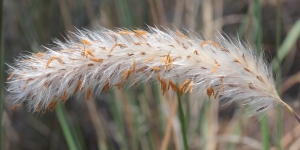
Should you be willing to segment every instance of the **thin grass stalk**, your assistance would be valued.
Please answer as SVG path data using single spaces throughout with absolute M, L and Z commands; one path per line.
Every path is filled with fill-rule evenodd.
M 72 116 L 72 122 L 70 126 L 71 132 L 74 138 L 76 146 L 77 146 L 77 149 L 81 150 L 85 150 L 86 148 L 85 144 L 85 140 L 82 133 L 83 133 L 81 129 L 80 124 L 81 123 L 79 118 L 73 113 L 75 112 L 71 112 L 72 115 L 69 116 Z
M 159 14 L 158 16 L 159 22 L 161 25 L 166 26 L 168 25 L 167 19 L 163 4 L 163 1 L 159 0 L 155 0 L 155 2 L 154 2 L 156 6 L 157 14 Z
M 116 4 L 118 13 L 117 14 L 118 19 L 120 22 L 119 24 L 127 28 L 129 28 L 133 27 L 134 21 L 134 17 L 135 19 L 134 15 L 129 7 L 130 4 L 131 3 L 126 0 L 117 0 L 117 3 L 119 4 Z
M 116 131 L 118 132 L 114 134 L 117 134 L 120 141 L 119 140 L 120 148 L 123 150 L 128 150 L 128 146 L 130 144 L 126 142 L 127 137 L 126 134 L 126 129 L 124 125 L 125 123 L 126 125 L 125 119 L 123 117 L 124 112 L 124 108 L 121 102 L 120 104 L 120 99 L 122 99 L 122 96 L 121 91 L 117 90 L 115 90 L 114 93 L 114 101 L 110 101 L 111 109 L 113 110 L 113 114 L 114 122 L 116 122 L 116 126 L 117 128 Z
M 262 24 L 261 11 L 260 0 L 255 0 L 255 16 L 258 24 L 257 33 L 257 50 L 259 54 L 262 52 Z M 269 139 L 268 122 L 266 116 L 263 116 L 262 120 L 261 121 L 261 128 L 262 134 L 261 132 L 263 147 L 264 150 L 268 150 L 270 146 L 269 145 Z
M 241 149 L 240 144 L 238 144 L 242 141 L 241 140 L 243 136 L 242 134 L 240 141 L 239 142 L 239 143 L 231 142 L 228 143 L 226 147 L 226 150 L 228 150 Z M 235 129 L 232 134 L 233 135 L 241 135 L 243 131 L 241 130 L 243 130 L 240 126 L 240 125 L 236 128 Z
M 197 26 L 198 22 L 196 22 L 198 14 L 199 14 L 198 11 L 201 7 L 200 7 L 202 2 L 203 5 L 203 1 L 187 1 L 185 0 L 183 5 L 184 5 L 185 13 L 184 11 L 184 16 L 186 20 L 185 23 L 186 23 L 186 27 L 190 29 L 195 30 L 197 29 Z M 204 27 L 204 24 L 203 25 Z
M 90 118 L 91 118 L 94 129 L 96 131 L 98 148 L 102 150 L 106 150 L 108 149 L 106 136 L 105 131 L 103 127 L 104 122 L 100 119 L 102 119 L 101 113 L 100 116 L 97 111 L 96 104 L 94 101 L 94 99 L 91 100 L 87 102 L 87 106 L 89 113 Z
M 22 14 L 20 6 L 19 8 L 18 5 L 19 3 L 16 1 L 7 1 L 12 4 L 13 8 L 13 12 L 14 12 L 17 18 L 18 24 L 21 29 L 21 31 L 25 34 L 23 34 L 25 38 L 24 39 L 29 43 L 30 49 L 29 51 L 33 51 L 36 47 L 38 47 L 37 43 L 39 43 L 39 38 L 35 38 L 37 37 L 37 33 L 34 27 L 29 20 L 31 19 L 25 19 L 28 17 L 23 17 Z
M 202 6 L 203 12 L 203 20 L 204 24 L 202 25 L 204 25 L 204 29 L 205 33 L 208 38 L 212 38 L 212 32 L 213 34 L 212 28 L 213 28 L 212 24 L 213 18 L 213 5 L 211 0 L 203 0 Z
M 153 116 L 152 118 L 153 113 L 151 113 L 151 102 L 154 101 L 154 97 L 152 93 L 154 91 L 150 88 L 152 87 L 148 84 L 143 88 L 144 92 L 144 99 L 146 99 L 149 101 L 145 102 L 145 106 L 148 106 L 146 107 L 145 107 L 148 112 L 147 114 L 149 114 L 148 118 L 147 118 L 149 121 L 150 126 L 152 126 L 153 123 L 156 123 L 156 121 Z M 147 138 L 149 142 L 149 146 L 151 150 L 152 150 L 160 148 L 155 144 L 154 138 L 154 134 L 152 134 L 156 132 L 157 131 L 151 132 L 150 131 L 146 133 Z M 144 107 L 143 110 L 144 111 L 145 111 Z
M 186 126 L 189 128 L 191 122 L 190 118 L 191 120 L 191 107 L 190 98 L 190 94 L 186 94 L 185 98 L 184 102 L 185 101 L 186 108 L 185 109 L 185 114 Z
M 61 13 L 63 20 L 65 26 L 68 31 L 74 31 L 74 26 L 73 28 L 71 17 L 69 11 L 70 13 L 68 6 L 69 5 L 65 3 L 67 3 L 66 0 L 58 0 L 58 2 Z
M 124 119 L 124 121 L 126 129 L 125 128 L 127 138 L 126 139 L 132 142 L 130 143 L 128 143 L 130 148 L 133 149 L 133 144 L 134 130 L 135 132 L 133 117 L 134 119 L 132 112 L 130 108 L 133 105 L 130 102 L 130 100 L 131 90 L 126 90 L 126 94 L 124 90 L 120 90 L 121 98 L 123 110 L 122 116 Z M 125 140 L 125 137 L 124 138 Z
M 278 150 L 282 150 L 281 140 L 282 138 L 282 115 L 281 108 L 283 108 L 279 105 L 277 108 L 277 133 L 276 146 Z M 280 45 L 281 35 L 280 17 L 280 0 L 277 0 L 276 11 L 276 50 L 278 50 Z M 280 97 L 281 95 L 281 65 L 279 65 L 276 71 L 276 79 L 277 91 Z M 276 57 L 278 57 L 277 54 Z
M 3 0 L 0 0 L 0 17 L 1 15 L 0 22 L 0 150 L 2 150 L 3 146 L 3 122 L 2 124 L 3 117 L 3 110 L 4 92 L 4 57 L 5 59 L 4 55 L 5 55 L 4 51 L 3 34 L 2 26 L 3 24 Z
M 67 142 L 68 146 L 70 150 L 78 150 L 76 145 L 75 140 L 69 127 L 66 116 L 65 117 L 65 113 L 61 103 L 58 103 L 56 109 L 56 113 L 58 117 L 61 127 L 65 136 L 65 138 Z
M 127 115 L 126 117 L 125 115 L 126 121 L 130 123 L 130 126 L 128 126 L 129 130 L 130 131 L 128 131 L 131 137 L 131 149 L 133 150 L 137 150 L 139 149 L 139 145 L 141 141 L 142 140 L 138 138 L 141 137 L 140 132 L 140 126 L 138 118 L 140 118 L 139 115 L 143 116 L 143 114 L 139 112 L 140 105 L 138 103 L 136 95 L 139 94 L 133 89 L 135 88 L 131 88 L 127 90 L 126 89 L 125 94 L 123 91 L 124 97 L 124 103 L 125 111 Z M 132 109 L 132 107 L 138 108 L 136 109 Z M 128 102 L 125 102 L 126 101 Z
M 184 114 L 183 107 L 180 94 L 181 93 L 177 92 L 178 105 L 178 109 L 179 117 L 181 125 L 182 139 L 183 137 L 184 150 L 189 150 L 188 142 L 186 132 L 186 126 Z
M 262 120 L 260 121 L 261 125 L 261 129 L 262 133 L 261 133 L 263 148 L 265 150 L 269 150 L 270 147 L 269 142 L 269 133 L 268 128 L 269 130 L 268 125 L 268 121 L 266 116 L 263 116 Z
M 180 100 L 172 100 L 174 101 L 170 102 L 171 106 L 170 105 L 171 109 L 171 110 L 168 118 L 166 130 L 164 137 L 162 141 L 162 144 L 160 150 L 166 150 L 169 143 L 170 137 L 172 132 L 173 124 L 174 117 L 177 111 L 178 105 L 178 101 Z
M 262 51 L 262 36 L 263 38 L 262 33 L 262 24 L 261 9 L 260 2 L 261 4 L 260 0 L 255 0 L 255 5 L 254 7 L 255 11 L 255 15 L 257 22 L 258 26 L 257 31 L 257 49 L 259 55 Z
M 207 148 L 208 150 L 208 143 L 209 137 L 208 133 L 209 126 L 208 122 L 209 118 L 209 114 L 210 104 L 211 106 L 210 101 L 208 101 L 204 103 L 202 109 L 200 110 L 204 110 L 201 113 L 201 122 L 200 126 L 201 130 L 202 140 L 201 142 L 202 144 L 201 148 L 206 150 Z
M 150 98 L 146 96 L 146 90 L 149 90 L 149 86 L 148 85 L 144 85 L 146 86 L 142 88 L 142 94 L 139 95 L 138 100 L 140 104 L 140 111 L 144 114 L 147 121 L 146 120 L 147 127 L 151 126 L 151 113 L 148 102 L 150 99 Z M 146 147 L 147 147 L 148 150 L 153 150 L 154 145 L 153 144 L 152 136 L 151 136 L 148 134 L 152 132 L 145 132 L 142 136 L 143 140 L 146 140 L 145 141 L 143 145 L 142 143 L 143 141 L 141 141 L 141 146 L 142 145 L 144 146 L 147 145 Z M 141 126 L 140 124 L 139 126 Z
M 154 93 L 154 99 L 156 107 L 156 110 L 159 116 L 158 115 L 159 119 L 159 135 L 161 136 L 156 138 L 160 140 L 163 135 L 163 131 L 165 131 L 165 123 L 166 125 L 163 113 L 161 113 L 162 103 L 162 98 L 161 94 L 162 95 L 159 88 L 158 84 L 154 84 L 152 87 L 152 89 Z M 159 143 L 157 146 L 159 147 Z

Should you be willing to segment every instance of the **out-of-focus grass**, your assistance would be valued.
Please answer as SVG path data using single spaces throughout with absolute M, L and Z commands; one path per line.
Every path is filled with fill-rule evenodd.
M 257 53 L 260 54 L 262 53 L 262 37 L 263 32 L 262 25 L 261 8 L 261 1 L 259 0 L 255 0 L 254 10 L 256 22 L 257 24 L 257 40 L 256 38 Z M 261 118 L 261 132 L 263 148 L 265 150 L 269 150 L 270 148 L 269 134 L 268 121 L 266 116 L 263 116 L 262 120 Z
M 279 106 L 277 108 L 277 133 L 276 146 L 278 150 L 282 150 L 281 140 L 282 138 L 282 108 L 283 107 Z M 280 45 L 281 35 L 281 31 L 280 26 L 281 28 L 280 21 L 280 2 L 281 1 L 277 0 L 276 13 L 276 49 L 278 50 Z M 281 95 L 281 67 L 279 64 L 276 70 L 276 83 L 277 91 L 280 97 Z
M 75 142 L 74 136 L 72 135 L 70 126 L 66 117 L 65 114 L 63 107 L 61 103 L 59 103 L 56 107 L 56 112 L 60 123 L 63 131 L 70 150 L 78 150 L 78 147 Z
M 299 37 L 300 35 L 300 20 L 298 20 L 293 26 L 289 32 L 287 36 L 284 40 L 282 44 L 279 48 L 277 54 L 276 60 L 275 58 L 272 62 L 272 65 L 274 69 L 278 68 L 281 63 L 291 49 L 291 48 L 295 43 Z
M 177 92 L 177 99 L 179 103 L 178 106 L 178 110 L 179 110 L 178 112 L 181 124 L 180 123 L 181 127 L 181 131 L 183 139 L 184 149 L 184 150 L 188 150 L 189 148 L 187 139 L 186 126 L 186 121 L 183 109 L 183 106 L 180 94 L 181 93 Z
M 65 113 L 57 116 L 50 113 L 40 116 L 35 114 L 27 113 L 21 108 L 7 113 L 12 124 L 12 129 L 16 130 L 18 136 L 24 138 L 26 142 L 14 140 L 9 133 L 5 133 L 4 145 L 11 148 L 24 149 L 33 149 L 50 147 L 64 149 L 109 149 L 136 150 L 141 149 L 152 150 L 161 149 L 165 134 L 171 134 L 167 142 L 167 149 L 210 149 L 247 149 L 256 148 L 264 145 L 266 149 L 280 144 L 280 134 L 276 140 L 269 138 L 269 134 L 260 131 L 258 123 L 243 117 L 243 110 L 239 111 L 233 106 L 220 110 L 208 100 L 190 95 L 184 95 L 179 102 L 178 109 L 179 113 L 173 117 L 172 125 L 167 125 L 171 115 L 173 99 L 176 99 L 176 93 L 168 92 L 163 96 L 157 83 L 153 83 L 122 90 L 115 89 L 94 97 L 93 107 L 89 106 L 90 101 L 77 101 L 73 98 L 69 99 L 65 105 Z M 161 1 L 155 0 L 124 0 L 109 1 L 87 0 L 83 1 L 79 0 L 40 1 L 40 0 L 16 2 L 5 0 L 7 21 L 8 29 L 4 30 L 7 40 L 6 48 L 13 54 L 26 51 L 34 51 L 39 45 L 51 43 L 49 39 L 56 38 L 63 39 L 60 34 L 64 34 L 66 30 L 72 30 L 73 27 L 93 29 L 98 25 L 112 29 L 116 27 L 123 27 L 131 29 L 148 25 L 161 25 L 172 28 L 172 22 L 178 27 L 186 27 L 200 33 L 199 29 L 209 30 L 207 34 L 213 34 L 217 33 L 215 29 L 221 30 L 225 33 L 234 35 L 238 34 L 259 49 L 265 46 L 266 34 L 262 34 L 269 30 L 270 26 L 265 22 L 270 14 L 265 14 L 267 7 L 276 7 L 276 5 L 269 4 L 258 0 L 254 1 L 243 1 L 225 0 L 221 3 L 214 2 L 203 4 L 201 0 L 194 3 L 190 1 L 172 0 Z M 280 61 L 284 59 L 290 47 L 297 40 L 299 28 L 299 20 L 290 32 L 277 53 Z M 39 122 L 40 128 L 29 123 L 28 115 L 32 116 Z M 262 123 L 266 132 L 272 124 Z M 237 20 L 232 19 L 236 16 L 246 16 Z M 285 33 L 277 31 L 276 38 L 281 37 L 280 33 Z M 50 132 L 43 132 L 43 128 L 48 128 Z M 281 126 L 277 127 L 278 134 L 281 130 Z M 279 18 L 275 24 L 280 24 Z M 7 62 L 11 63 L 11 57 Z M 237 141 L 234 137 L 240 137 Z M 5 111 L 10 107 L 6 106 Z M 206 16 L 201 14 L 211 14 Z M 260 142 L 260 138 L 265 139 Z M 276 40 L 279 45 L 280 41 Z M 63 118 L 65 115 L 68 119 Z
M 4 130 L 2 122 L 3 110 L 4 92 L 4 61 L 5 55 L 4 51 L 3 32 L 2 25 L 3 21 L 3 17 L 1 17 L 0 20 L 0 149 L 4 148 L 3 147 L 3 128 Z M 3 16 L 3 0 L 0 0 L 0 16 Z

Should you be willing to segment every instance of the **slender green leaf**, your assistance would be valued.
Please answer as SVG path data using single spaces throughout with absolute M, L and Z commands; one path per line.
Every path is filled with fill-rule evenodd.
M 62 128 L 63 132 L 65 136 L 65 138 L 68 144 L 69 149 L 72 150 L 78 150 L 76 145 L 75 140 L 72 134 L 67 121 L 64 110 L 61 103 L 59 102 L 56 107 L 56 113 L 58 117 L 60 124 Z
M 298 38 L 299 38 L 300 34 L 300 18 L 293 26 L 291 30 L 289 32 L 287 36 L 280 47 L 277 52 L 277 59 L 275 59 L 272 61 L 272 65 L 273 69 L 274 69 L 278 68 L 280 64 L 287 54 L 288 54 L 292 47 L 295 43 Z

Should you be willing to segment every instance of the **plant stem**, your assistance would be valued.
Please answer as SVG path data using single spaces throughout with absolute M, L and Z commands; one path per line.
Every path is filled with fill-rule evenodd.
M 67 142 L 68 146 L 70 150 L 77 150 L 77 147 L 75 142 L 74 137 L 73 137 L 70 129 L 66 118 L 65 113 L 62 106 L 60 102 L 59 102 L 56 107 L 56 113 L 57 115 L 61 126 Z
M 261 15 L 260 0 L 255 0 L 255 16 L 257 20 L 258 24 L 257 33 L 257 48 L 258 54 L 261 54 L 262 50 L 261 48 L 262 46 L 262 19 Z M 264 116 L 261 121 L 261 125 L 262 135 L 261 133 L 262 139 L 263 149 L 266 150 L 270 149 L 269 148 L 269 138 L 268 123 L 267 118 L 268 117 Z
M 281 142 L 282 134 L 282 117 L 281 108 L 280 104 L 277 108 L 277 138 L 276 145 L 278 150 L 282 150 Z M 281 1 L 277 0 L 276 15 L 276 48 L 278 51 L 280 44 L 280 36 L 281 38 L 280 29 L 280 2 Z M 279 65 L 276 71 L 276 75 L 277 91 L 280 97 L 281 93 L 281 66 Z
M 3 106 L 4 96 L 3 98 L 4 92 L 4 47 L 2 32 L 3 31 L 2 29 L 3 13 L 2 7 L 3 9 L 3 2 L 4 1 L 0 0 L 0 17 L 1 15 L 0 22 L 0 89 L 1 87 L 0 92 L 0 150 L 2 150 L 3 146 L 3 142 L 2 144 L 3 138 L 3 130 L 2 123 L 3 110 Z
M 189 150 L 187 139 L 186 134 L 186 127 L 184 115 L 182 103 L 181 99 L 180 94 L 178 91 L 177 94 L 178 102 L 179 106 L 178 104 L 179 115 L 181 126 L 182 135 L 183 139 L 184 146 L 184 150 Z

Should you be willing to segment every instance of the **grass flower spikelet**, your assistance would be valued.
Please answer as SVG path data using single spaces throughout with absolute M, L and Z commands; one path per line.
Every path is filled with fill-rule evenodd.
M 196 36 L 191 35 L 187 36 L 179 31 L 170 31 L 164 32 L 155 28 L 149 28 L 149 30 L 122 30 L 114 31 L 106 29 L 102 29 L 98 31 L 79 30 L 75 33 L 71 33 L 68 37 L 66 42 L 56 41 L 56 47 L 45 47 L 45 52 L 40 52 L 30 55 L 22 55 L 9 70 L 10 75 L 7 82 L 7 89 L 10 93 L 11 97 L 19 103 L 26 101 L 29 109 L 34 111 L 47 110 L 53 110 L 58 100 L 65 102 L 69 96 L 84 94 L 86 99 L 89 100 L 93 94 L 108 90 L 114 86 L 121 88 L 124 84 L 133 85 L 137 83 L 142 84 L 154 80 L 159 82 L 164 93 L 168 89 L 180 92 L 180 95 L 189 92 L 206 92 L 211 99 L 218 97 L 227 103 L 240 102 L 243 106 L 247 106 L 253 115 L 263 112 L 271 108 L 277 104 L 281 104 L 287 107 L 292 113 L 296 115 L 294 111 L 286 104 L 281 100 L 276 91 L 273 79 L 269 70 L 261 57 L 256 54 L 250 47 L 237 40 L 229 40 L 222 36 L 220 36 L 214 41 L 205 40 Z

